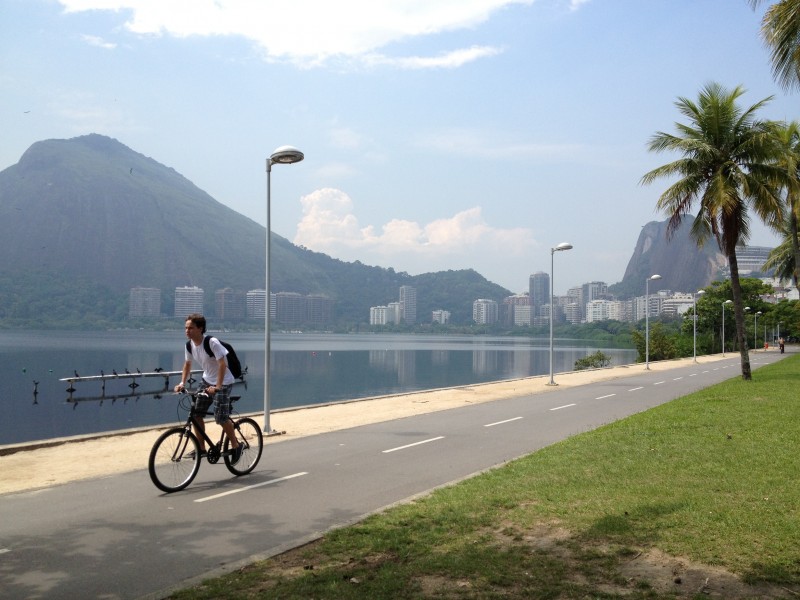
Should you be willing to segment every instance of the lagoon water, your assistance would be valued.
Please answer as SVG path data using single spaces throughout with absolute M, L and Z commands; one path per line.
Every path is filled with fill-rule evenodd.
M 154 370 L 179 371 L 183 365 L 183 331 L 165 332 L 128 331 L 92 332 L 2 331 L 0 335 L 0 360 L 4 370 L 0 382 L 0 401 L 4 418 L 0 420 L 0 445 L 183 421 L 186 414 L 178 411 L 178 397 L 170 392 L 178 378 L 153 377 L 136 379 L 134 389 L 129 379 L 107 382 L 104 390 L 100 382 L 77 382 L 69 393 L 70 384 L 59 380 L 76 374 L 81 376 Z M 400 393 L 549 374 L 549 338 L 383 334 L 273 334 L 271 341 L 271 410 Z M 226 333 L 219 337 L 233 344 L 248 373 L 246 384 L 238 384 L 233 393 L 242 396 L 237 408 L 241 412 L 263 411 L 264 333 Z M 634 363 L 636 350 L 599 348 L 584 341 L 557 339 L 555 344 L 554 372 L 572 371 L 575 361 L 600 349 L 617 365 Z

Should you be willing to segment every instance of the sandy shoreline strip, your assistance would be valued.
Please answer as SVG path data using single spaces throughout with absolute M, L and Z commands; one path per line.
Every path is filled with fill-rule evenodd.
M 550 375 L 405 394 L 296 409 L 289 409 L 271 413 L 270 424 L 273 430 L 286 433 L 266 438 L 267 445 L 296 438 L 474 404 L 540 393 L 556 393 L 560 389 L 623 377 L 644 369 L 642 363 L 604 369 L 561 373 L 553 377 L 558 386 L 548 386 Z M 88 439 L 65 439 L 54 445 L 51 441 L 42 445 L 28 444 L 22 451 L 13 446 L 0 446 L 0 494 L 32 490 L 84 479 L 106 476 L 146 468 L 150 449 L 161 431 L 175 424 L 134 432 L 111 432 L 107 435 Z M 693 358 L 669 361 L 650 362 L 653 372 L 691 365 Z M 721 355 L 697 357 L 699 365 L 722 359 Z M 209 432 L 213 438 L 217 435 L 212 419 Z M 263 426 L 263 415 L 259 415 L 258 422 Z

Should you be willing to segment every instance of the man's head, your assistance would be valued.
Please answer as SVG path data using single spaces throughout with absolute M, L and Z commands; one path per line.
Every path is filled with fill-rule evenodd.
M 202 314 L 194 313 L 186 317 L 185 328 L 187 335 L 191 337 L 189 333 L 195 330 L 199 331 L 198 335 L 203 335 L 206 331 L 206 319 Z

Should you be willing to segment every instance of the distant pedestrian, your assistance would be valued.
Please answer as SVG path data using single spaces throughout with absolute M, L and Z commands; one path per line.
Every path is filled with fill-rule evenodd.
M 779 343 L 780 353 L 783 354 L 784 352 L 784 348 L 785 342 L 783 337 L 780 337 L 779 339 Z

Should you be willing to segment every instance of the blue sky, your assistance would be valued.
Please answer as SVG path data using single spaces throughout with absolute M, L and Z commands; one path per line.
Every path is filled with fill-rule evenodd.
M 743 104 L 775 96 L 761 116 L 796 120 L 798 99 L 775 84 L 759 33 L 762 10 L 754 12 L 746 0 L 321 0 L 0 0 L 0 170 L 13 165 L 34 141 L 97 133 L 107 135 L 179 172 L 222 203 L 260 223 L 265 223 L 266 159 L 279 145 L 294 145 L 306 154 L 302 163 L 272 167 L 272 230 L 296 243 L 347 261 L 356 260 L 412 273 L 470 267 L 515 292 L 526 290 L 530 273 L 550 270 L 550 247 L 567 240 L 575 249 L 555 256 L 555 293 L 591 280 L 620 282 L 644 223 L 665 218 L 654 207 L 666 183 L 640 187 L 641 175 L 672 157 L 647 153 L 646 142 L 655 131 L 674 131 L 676 97 L 693 98 L 708 81 L 747 88 Z M 775 236 L 754 222 L 751 244 L 775 245 Z

